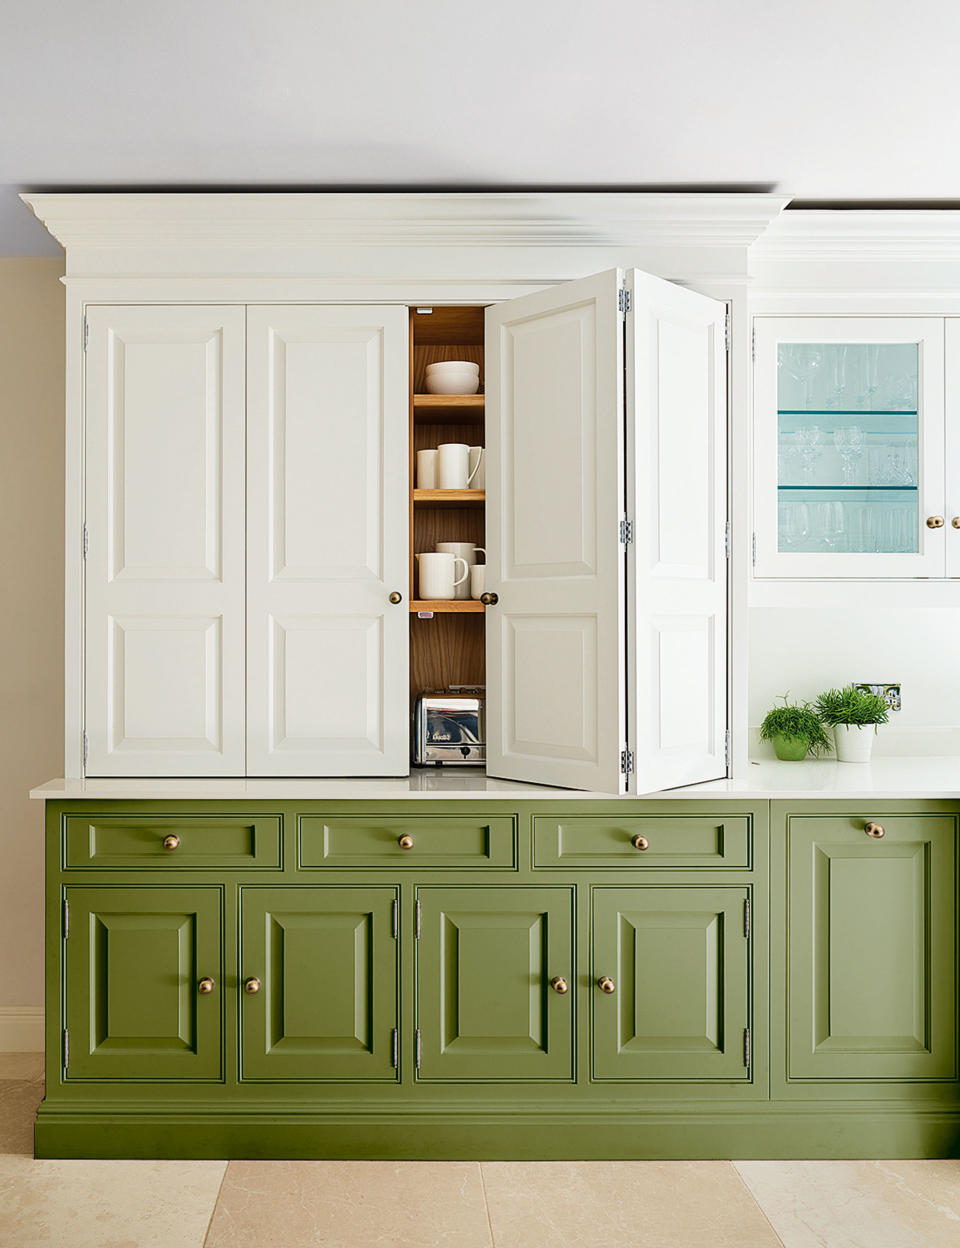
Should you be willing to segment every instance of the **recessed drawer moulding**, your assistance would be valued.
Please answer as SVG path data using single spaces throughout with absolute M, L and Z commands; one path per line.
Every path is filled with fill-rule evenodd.
M 64 865 L 66 869 L 139 867 L 159 869 L 275 868 L 281 867 L 281 816 L 203 816 L 69 815 L 64 818 Z
M 300 868 L 345 867 L 395 868 L 478 867 L 515 869 L 516 865 L 516 825 L 512 815 L 483 819 L 441 816 L 420 816 L 382 820 L 358 816 L 327 817 L 319 816 L 301 816 L 298 824 L 299 864 Z
M 534 817 L 534 866 L 544 868 L 621 868 L 632 865 L 638 868 L 748 868 L 751 863 L 751 821 L 748 815 L 722 818 L 657 815 L 619 819 L 612 817 L 571 816 L 567 818 L 540 816 Z

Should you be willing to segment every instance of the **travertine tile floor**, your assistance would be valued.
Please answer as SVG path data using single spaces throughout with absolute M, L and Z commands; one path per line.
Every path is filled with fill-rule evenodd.
M 43 1093 L 40 1056 L 0 1054 L 0 1247 L 9 1248 L 409 1248 L 778 1248 L 960 1248 L 960 1161 L 896 1162 L 678 1162 L 510 1163 L 34 1161 L 30 1155 L 33 1115 Z

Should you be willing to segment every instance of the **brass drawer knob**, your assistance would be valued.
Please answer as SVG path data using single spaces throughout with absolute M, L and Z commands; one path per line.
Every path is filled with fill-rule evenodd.
M 936 515 L 926 518 L 926 526 L 931 529 L 938 529 L 944 527 L 944 517 L 941 515 Z
M 484 592 L 480 597 L 480 601 L 485 605 L 495 605 L 498 603 L 499 599 L 497 594 L 493 592 Z
M 631 842 L 635 849 L 641 852 L 647 850 L 649 846 L 649 842 L 647 838 L 641 835 L 636 835 L 632 838 Z
M 558 994 L 563 995 L 567 993 L 569 989 L 568 982 L 562 977 L 558 976 L 551 979 L 551 987 Z
M 398 591 L 394 591 L 389 594 L 389 602 L 393 604 L 399 604 L 402 600 L 402 594 Z
M 954 516 L 951 522 L 952 526 L 956 529 L 960 529 L 960 516 Z
M 885 835 L 885 829 L 881 824 L 874 822 L 868 822 L 864 827 L 864 832 L 869 836 L 875 839 L 882 839 Z
M 181 842 L 180 837 L 174 834 L 164 837 L 162 844 L 165 851 L 176 851 L 180 846 Z
M 400 850 L 411 850 L 414 846 L 414 837 L 408 834 L 405 834 L 399 838 L 398 843 Z
M 602 992 L 608 995 L 614 994 L 616 989 L 614 981 L 608 976 L 601 976 L 598 981 L 598 985 Z
M 215 985 L 215 981 L 210 977 L 202 977 L 198 984 L 198 992 L 202 995 L 208 995 L 213 992 Z
M 244 992 L 250 995 L 254 995 L 260 992 L 262 984 L 259 978 L 251 977 L 244 982 Z

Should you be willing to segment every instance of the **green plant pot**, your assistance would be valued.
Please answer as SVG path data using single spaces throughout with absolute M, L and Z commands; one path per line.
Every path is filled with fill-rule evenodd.
M 777 759 L 784 761 L 801 761 L 806 757 L 809 747 L 809 741 L 805 738 L 776 735 L 771 739 Z

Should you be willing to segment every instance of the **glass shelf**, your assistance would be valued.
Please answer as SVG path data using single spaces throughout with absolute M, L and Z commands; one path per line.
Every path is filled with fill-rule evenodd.
M 873 485 L 794 484 L 777 486 L 778 491 L 824 491 L 877 492 L 917 492 L 919 487 L 915 485 Z
M 786 415 L 851 418 L 856 417 L 916 417 L 918 413 L 917 409 L 893 409 L 889 410 L 864 408 L 858 409 L 806 409 L 778 408 L 778 415 Z

